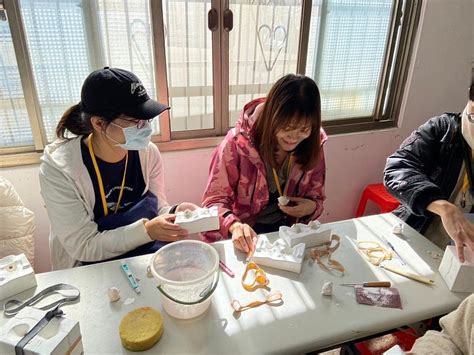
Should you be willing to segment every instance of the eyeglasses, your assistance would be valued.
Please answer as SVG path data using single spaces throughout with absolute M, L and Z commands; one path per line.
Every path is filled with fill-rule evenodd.
M 136 119 L 132 119 L 120 118 L 122 121 L 126 121 L 128 124 L 132 123 L 134 124 L 128 125 L 125 127 L 123 127 L 117 124 L 116 125 L 122 128 L 131 127 L 135 126 L 139 129 L 143 128 L 146 124 L 146 123 L 150 123 L 154 120 L 153 119 L 143 120 Z

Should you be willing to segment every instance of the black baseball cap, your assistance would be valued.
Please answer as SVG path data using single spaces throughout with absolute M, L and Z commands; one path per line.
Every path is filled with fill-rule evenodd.
M 81 99 L 80 106 L 82 111 L 100 116 L 110 115 L 110 113 L 124 114 L 135 119 L 146 120 L 154 118 L 170 107 L 154 100 L 149 97 L 142 83 L 136 75 L 131 72 L 122 69 L 105 67 L 91 73 L 84 81 L 81 92 Z

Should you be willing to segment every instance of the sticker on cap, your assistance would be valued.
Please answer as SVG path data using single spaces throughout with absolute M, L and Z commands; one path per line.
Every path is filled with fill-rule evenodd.
M 142 84 L 143 83 L 137 82 L 132 82 L 131 85 L 131 94 L 133 95 L 138 88 L 140 90 L 137 92 L 137 96 L 139 97 L 145 95 L 146 93 L 146 91 Z

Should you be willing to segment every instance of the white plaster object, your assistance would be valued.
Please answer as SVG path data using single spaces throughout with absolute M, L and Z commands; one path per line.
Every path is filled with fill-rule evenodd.
M 11 296 L 33 287 L 37 285 L 35 273 L 25 254 L 21 254 L 17 255 L 10 255 L 0 259 L 0 300 L 8 298 Z
M 219 225 L 218 210 L 217 205 L 209 208 L 198 208 L 192 211 L 188 210 L 179 212 L 176 213 L 175 224 L 177 224 L 188 231 L 189 234 L 210 231 L 219 229 Z
M 119 300 L 120 298 L 120 290 L 116 287 L 110 287 L 108 290 L 108 297 L 110 302 L 115 302 Z
M 454 292 L 465 292 L 474 293 L 474 254 L 468 247 L 464 247 L 465 262 L 461 263 L 458 258 L 455 246 L 447 246 L 439 268 L 440 273 L 450 290 Z
M 279 237 L 285 241 L 291 248 L 298 244 L 303 243 L 305 244 L 307 248 L 317 246 L 330 242 L 331 234 L 331 230 L 324 227 L 317 221 L 311 221 L 308 225 L 299 223 L 293 225 L 292 227 L 282 226 L 279 229 Z
M 392 347 L 382 354 L 385 355 L 405 355 L 406 353 L 397 343 L 396 345 Z
M 332 282 L 328 282 L 326 281 L 323 285 L 321 291 L 321 293 L 322 295 L 332 297 L 333 289 L 333 284 Z
M 397 223 L 399 224 L 395 224 L 392 229 L 392 233 L 396 235 L 403 235 L 404 229 L 404 228 L 402 223 Z
M 25 355 L 42 354 L 65 354 L 78 355 L 83 353 L 83 345 L 82 343 L 79 322 L 65 317 L 56 317 L 51 320 L 24 348 Z M 27 306 L 0 328 L 0 354 L 15 354 L 15 346 L 26 334 L 31 329 L 44 317 L 47 311 L 37 309 Z
M 293 247 L 289 247 L 283 240 L 279 239 L 272 244 L 265 235 L 260 235 L 252 259 L 253 261 L 262 266 L 267 266 L 296 273 L 300 273 L 304 256 L 305 246 L 303 243 L 297 245 Z
M 278 198 L 278 202 L 279 204 L 284 206 L 288 204 L 291 201 L 286 197 L 288 196 L 281 196 L 279 197 Z

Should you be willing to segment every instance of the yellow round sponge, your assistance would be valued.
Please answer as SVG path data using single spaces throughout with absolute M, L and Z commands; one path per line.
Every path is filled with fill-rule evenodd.
M 126 349 L 133 351 L 143 351 L 150 348 L 161 338 L 163 331 L 163 319 L 160 312 L 150 307 L 142 307 L 129 312 L 121 321 L 119 328 L 120 337 L 123 345 Z

